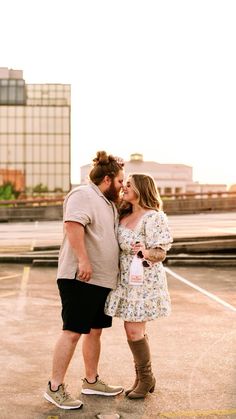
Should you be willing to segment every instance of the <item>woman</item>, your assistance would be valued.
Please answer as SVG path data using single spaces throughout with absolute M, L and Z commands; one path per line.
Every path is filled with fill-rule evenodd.
M 122 318 L 123 320 L 129 346 L 133 355 L 135 365 L 136 377 L 134 385 L 124 393 L 131 399 L 144 398 L 149 392 L 153 392 L 155 387 L 155 379 L 152 372 L 149 346 L 147 336 L 145 332 L 146 321 L 166 316 L 170 313 L 170 299 L 168 291 L 165 272 L 162 263 L 166 256 L 166 251 L 170 249 L 172 240 L 168 227 L 166 215 L 161 210 L 162 203 L 154 180 L 150 175 L 142 174 L 133 174 L 128 177 L 126 185 L 123 189 L 123 201 L 120 211 L 120 222 L 118 230 L 118 238 L 121 251 L 120 256 L 120 278 L 116 290 L 111 291 L 107 298 L 105 309 L 105 314 Z M 131 281 L 131 264 L 135 255 L 142 263 L 143 272 L 139 275 L 136 283 Z

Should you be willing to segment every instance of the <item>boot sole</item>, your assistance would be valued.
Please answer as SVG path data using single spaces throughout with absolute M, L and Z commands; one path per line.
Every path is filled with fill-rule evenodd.
M 83 394 L 88 395 L 94 395 L 111 396 L 115 396 L 123 392 L 123 389 L 117 392 L 111 393 L 104 392 L 88 389 L 84 389 L 80 392 Z
M 131 391 L 127 396 L 129 399 L 138 399 L 145 398 L 148 394 L 149 393 L 153 393 L 155 389 L 155 384 L 145 395 L 143 394 L 138 395 L 138 393 L 136 397 L 135 392 L 134 393 L 134 398 L 131 394 L 130 396 Z

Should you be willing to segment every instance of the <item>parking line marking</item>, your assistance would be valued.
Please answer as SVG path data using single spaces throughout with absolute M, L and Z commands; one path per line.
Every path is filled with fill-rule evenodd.
M 36 244 L 36 240 L 33 240 L 31 241 L 30 250 L 33 251 Z
M 6 297 L 14 295 L 18 294 L 17 293 L 17 291 L 10 291 L 12 292 L 8 292 L 0 294 L 0 298 Z
M 23 273 L 21 283 L 20 290 L 23 294 L 24 293 L 27 287 L 28 282 L 29 278 L 30 267 L 26 266 L 25 266 L 23 270 Z
M 16 310 L 18 318 L 20 319 L 20 315 L 22 315 L 24 314 L 24 310 L 27 303 L 27 287 L 29 279 L 30 268 L 29 266 L 25 266 L 23 270 L 23 273 L 20 287 L 20 291 L 18 295 Z
M 169 268 L 165 267 L 165 271 L 174 277 L 187 285 L 191 287 L 215 301 L 227 308 L 235 312 L 236 312 L 236 307 L 235 307 L 228 303 L 223 300 L 215 295 L 196 285 L 191 282 L 183 277 L 177 274 Z
M 205 417 L 215 415 L 220 416 L 229 415 L 233 415 L 236 413 L 236 409 L 229 409 L 227 410 L 209 410 L 203 411 L 199 410 L 195 411 L 189 411 L 169 412 L 160 412 L 160 417 L 173 418 L 177 418 L 182 417 L 180 418 L 189 417 Z
M 13 278 L 21 276 L 21 274 L 13 274 L 15 275 L 11 275 L 0 277 L 0 280 Z

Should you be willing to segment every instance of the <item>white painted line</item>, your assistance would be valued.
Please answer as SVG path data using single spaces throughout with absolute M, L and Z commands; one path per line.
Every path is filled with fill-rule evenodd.
M 11 275 L 0 277 L 0 280 L 13 278 L 21 276 L 21 274 L 13 274 L 15 275 Z
M 31 243 L 30 247 L 30 251 L 33 251 L 36 244 L 36 240 L 32 240 Z
M 21 285 L 20 289 L 23 294 L 26 290 L 29 278 L 30 268 L 31 267 L 25 266 L 23 272 L 22 278 Z
M 30 267 L 26 266 L 25 266 L 23 270 L 23 273 L 20 287 L 20 291 L 18 295 L 17 303 L 16 308 L 16 312 L 18 320 L 19 320 L 24 317 L 25 305 L 26 307 L 27 301 L 27 289 L 29 278 L 30 271 Z
M 1 293 L 0 296 L 0 298 L 7 297 L 14 295 L 18 294 L 17 293 L 17 291 L 11 291 L 9 292 Z
M 166 412 L 161 412 L 159 413 L 160 417 L 171 418 L 175 418 L 192 417 L 196 418 L 197 417 L 201 417 L 206 418 L 206 417 L 214 415 L 218 417 L 219 416 L 233 415 L 236 413 L 236 409 L 225 409 L 223 410 L 205 410 L 201 411 L 201 410 L 186 411 Z
M 34 239 L 31 241 L 30 250 L 33 251 L 35 246 L 36 246 L 36 240 Z M 39 223 L 40 222 L 36 221 L 34 223 L 34 228 L 37 229 L 38 229 L 39 225 Z
M 169 268 L 165 267 L 165 271 L 174 277 L 187 285 L 191 287 L 210 298 L 211 299 L 219 303 L 224 306 L 224 307 L 236 312 L 236 307 L 235 307 L 221 299 L 213 294 L 194 284 L 181 276 L 177 274 Z

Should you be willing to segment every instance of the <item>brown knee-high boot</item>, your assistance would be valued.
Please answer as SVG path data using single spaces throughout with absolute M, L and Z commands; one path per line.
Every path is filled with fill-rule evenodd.
M 152 372 L 151 365 L 151 361 L 149 345 L 146 337 L 145 337 L 137 341 L 128 341 L 131 350 L 134 358 L 135 365 L 137 369 L 138 379 L 138 383 L 132 391 L 127 394 L 127 397 L 133 399 L 144 398 L 149 392 L 152 393 L 155 387 L 155 379 Z
M 138 384 L 138 372 L 136 364 L 135 365 L 135 374 L 136 374 L 134 383 L 129 389 L 125 391 L 125 394 L 126 396 L 134 390 Z
M 138 384 L 139 381 L 138 376 L 138 370 L 136 364 L 135 365 L 135 379 L 134 383 L 129 389 L 125 391 L 125 394 L 126 396 L 133 391 Z M 146 338 L 147 339 L 147 343 L 148 341 L 148 335 L 146 334 L 145 333 L 144 338 Z M 128 343 L 129 345 L 129 340 Z M 132 349 L 131 350 L 132 352 Z

